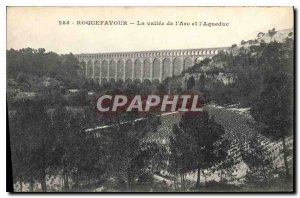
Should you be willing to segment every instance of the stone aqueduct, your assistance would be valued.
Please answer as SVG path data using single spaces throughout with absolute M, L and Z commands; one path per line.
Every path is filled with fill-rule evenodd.
M 210 48 L 196 49 L 174 50 L 150 51 L 131 52 L 109 53 L 78 54 L 75 55 L 84 71 L 86 77 L 99 81 L 101 83 L 111 80 L 116 81 L 120 79 L 124 81 L 129 79 L 133 81 L 137 79 L 142 82 L 147 79 L 151 81 L 157 80 L 160 82 L 166 78 L 178 75 L 183 71 L 207 57 L 211 57 L 221 52 L 227 52 L 228 48 L 222 47 L 224 48 Z

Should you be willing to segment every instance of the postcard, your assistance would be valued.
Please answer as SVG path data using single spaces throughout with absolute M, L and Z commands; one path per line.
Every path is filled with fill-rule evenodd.
M 8 6 L 7 11 L 6 86 L 8 129 L 7 127 L 8 170 L 7 183 L 13 192 L 196 192 L 294 192 L 295 163 L 294 148 L 295 125 L 294 8 L 290 7 L 21 7 Z

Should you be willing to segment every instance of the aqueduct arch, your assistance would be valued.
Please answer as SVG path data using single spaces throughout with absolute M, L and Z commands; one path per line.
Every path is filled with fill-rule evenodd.
M 117 67 L 115 60 L 111 60 L 109 64 L 109 79 L 116 79 L 116 65 Z
M 125 64 L 125 80 L 130 79 L 132 80 L 132 76 L 134 75 L 132 75 L 133 67 L 132 60 L 130 59 L 128 59 Z
M 190 67 L 204 59 L 209 58 L 221 52 L 228 53 L 230 48 L 224 47 L 222 48 L 189 49 L 181 50 L 172 50 L 152 51 L 130 52 L 109 53 L 79 54 L 75 55 L 79 62 L 84 74 L 87 78 L 98 79 L 102 83 L 112 80 L 116 82 L 119 80 L 126 82 L 126 80 L 131 80 L 131 82 L 137 79 L 142 83 L 146 80 L 160 82 L 168 77 L 177 76 Z
M 158 80 L 160 79 L 161 69 L 161 62 L 159 58 L 155 58 L 153 61 L 152 65 L 153 64 L 152 68 L 153 68 L 152 76 L 153 74 L 152 78 L 153 80 L 158 79 Z
M 164 79 L 168 77 L 172 76 L 171 71 L 171 62 L 170 58 L 167 58 L 163 59 L 162 74 L 162 78 Z
M 191 57 L 186 57 L 184 60 L 183 70 L 185 70 L 189 68 L 195 64 L 193 61 Z
M 134 63 L 134 79 L 141 79 L 142 77 L 142 64 L 140 59 L 136 59 Z
M 150 59 L 149 60 L 148 58 L 144 60 L 143 75 L 144 79 L 147 79 L 151 81 L 152 77 L 152 65 Z
M 100 78 L 100 73 L 101 69 L 100 62 L 99 60 L 96 60 L 94 64 L 95 65 L 94 68 L 94 76 Z
M 124 70 L 125 65 L 123 60 L 121 58 L 119 61 L 118 59 L 117 68 L 117 79 L 122 79 L 123 80 L 125 76 L 124 75 L 125 73 L 124 72 L 125 68 Z
M 182 60 L 178 57 L 176 57 L 173 61 L 173 75 L 176 76 L 180 75 L 183 70 L 182 64 Z

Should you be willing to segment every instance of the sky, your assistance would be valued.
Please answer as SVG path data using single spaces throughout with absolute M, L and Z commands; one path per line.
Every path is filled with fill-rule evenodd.
M 60 54 L 70 53 L 71 52 L 75 54 L 84 53 L 95 53 L 118 52 L 184 49 L 219 47 L 227 47 L 239 43 L 243 40 L 255 39 L 258 32 L 266 32 L 270 29 L 274 28 L 277 30 L 293 28 L 293 7 L 7 7 L 7 49 L 17 49 L 29 47 L 34 48 L 44 48 L 48 51 L 53 51 Z M 77 25 L 77 21 L 126 21 L 129 25 Z M 203 26 L 203 22 L 210 23 L 228 23 L 228 26 L 212 26 L 214 27 Z M 147 25 L 147 22 L 153 22 L 158 21 L 165 23 L 163 25 Z M 187 26 L 183 26 L 175 25 L 176 21 L 190 24 Z M 59 21 L 69 21 L 69 25 L 59 25 Z M 144 22 L 146 25 L 137 25 L 137 21 Z M 166 25 L 168 21 L 173 23 L 173 25 Z

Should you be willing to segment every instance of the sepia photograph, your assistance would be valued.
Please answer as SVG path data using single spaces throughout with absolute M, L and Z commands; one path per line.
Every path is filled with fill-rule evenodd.
M 84 192 L 111 193 L 115 192 L 146 193 L 169 193 L 173 192 L 196 193 L 216 193 L 220 192 L 241 193 L 280 192 L 295 193 L 295 86 L 294 7 L 127 7 L 52 7 L 6 6 L 6 78 L 7 160 L 7 183 L 11 192 Z

